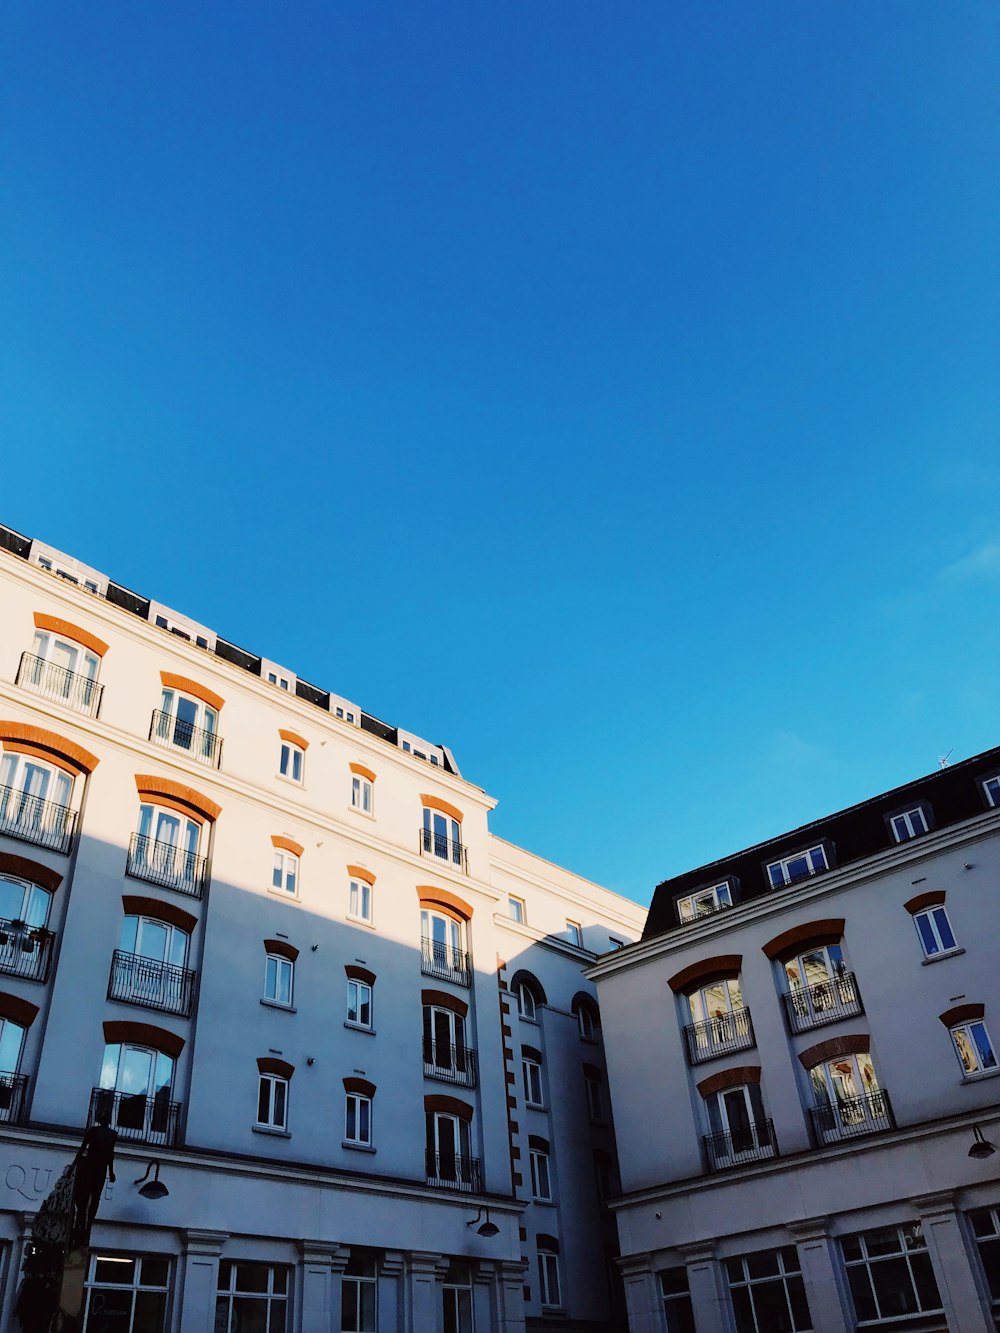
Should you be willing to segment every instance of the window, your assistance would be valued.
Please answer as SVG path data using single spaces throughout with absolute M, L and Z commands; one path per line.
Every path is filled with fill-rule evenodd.
M 46 929 L 52 896 L 50 892 L 28 881 L 0 874 L 0 972 L 42 981 L 47 978 L 52 949 L 52 938 Z
M 602 1079 L 599 1071 L 590 1066 L 586 1066 L 584 1070 L 584 1080 L 588 1110 L 590 1120 L 600 1122 L 604 1119 L 603 1110 Z
M 744 1006 L 739 980 L 735 977 L 710 982 L 687 995 L 691 1019 L 687 1032 L 689 1058 L 695 1062 L 732 1050 L 739 1050 L 755 1044 L 748 1011 Z
M 888 1098 L 880 1088 L 870 1055 L 865 1052 L 848 1054 L 815 1066 L 808 1071 L 815 1100 L 813 1118 L 822 1139 L 826 1141 L 867 1133 L 892 1127 Z
M 422 852 L 449 861 L 460 868 L 463 863 L 463 851 L 461 839 L 461 825 L 458 820 L 436 809 L 423 807 L 422 843 Z
M 470 1151 L 471 1141 L 470 1123 L 466 1120 L 447 1112 L 427 1112 L 425 1126 L 426 1130 L 427 1176 L 430 1181 L 448 1184 L 466 1185 L 474 1188 L 479 1186 L 477 1163 L 473 1162 Z
M 69 808 L 73 792 L 73 780 L 70 775 L 53 765 L 16 751 L 5 751 L 0 759 L 0 832 L 59 850 L 65 850 L 73 830 L 75 817 Z
M 260 1073 L 259 1080 L 257 1115 L 256 1126 L 283 1131 L 287 1130 L 288 1080 L 282 1076 L 271 1073 Z
M 97 1333 L 112 1327 L 124 1333 L 164 1333 L 170 1264 L 168 1256 L 150 1255 L 118 1255 L 95 1253 L 91 1256 L 86 1288 L 84 1333 Z
M 983 1270 L 993 1303 L 1000 1304 L 1000 1208 L 995 1206 L 975 1210 L 969 1213 L 969 1219 L 978 1249 Z
M 982 1019 L 974 1020 L 952 1026 L 949 1030 L 964 1076 L 968 1077 L 997 1068 L 997 1059 L 984 1023 Z
M 612 1181 L 611 1162 L 607 1153 L 602 1150 L 594 1150 L 593 1159 L 597 1196 L 600 1203 L 605 1203 L 612 1193 Z
M 660 1285 L 666 1319 L 666 1333 L 696 1333 L 686 1266 L 679 1266 L 660 1271 Z
M 736 1325 L 737 1333 L 788 1333 L 811 1329 L 812 1324 L 796 1249 L 790 1246 L 774 1251 L 765 1251 L 726 1260 L 725 1265 Z
M 677 900 L 677 915 L 680 923 L 684 923 L 716 913 L 724 908 L 732 906 L 731 889 L 728 882 L 723 882 Z
M 941 904 L 925 911 L 916 913 L 913 918 L 924 955 L 929 958 L 955 950 L 957 943 L 945 907 Z
M 588 1004 L 580 1003 L 577 1009 L 577 1015 L 579 1032 L 582 1039 L 596 1042 L 599 1025 L 593 1009 Z
M 174 689 L 164 687 L 162 695 L 160 712 L 155 713 L 151 739 L 189 751 L 196 758 L 204 762 L 215 763 L 218 751 L 218 712 L 202 700 L 184 695 Z
M 377 1323 L 377 1267 L 375 1257 L 353 1248 L 342 1278 L 342 1302 L 341 1333 L 376 1333 Z
M 40 929 L 47 925 L 52 895 L 46 890 L 28 881 L 0 874 L 0 919 L 8 923 L 19 922 L 25 926 Z
M 368 778 L 358 774 L 352 774 L 351 806 L 356 810 L 369 815 L 373 813 L 373 782 Z
M 106 1044 L 100 1079 L 100 1088 L 109 1094 L 107 1101 L 99 1102 L 110 1111 L 110 1123 L 121 1138 L 166 1144 L 172 1142 L 176 1131 L 176 1108 L 170 1101 L 174 1064 L 171 1057 L 155 1049 L 128 1042 Z
M 138 830 L 129 856 L 129 874 L 166 886 L 195 894 L 200 891 L 201 871 L 199 852 L 202 825 L 175 810 L 144 802 L 140 807 Z
M 273 670 L 269 670 L 266 674 L 266 678 L 268 682 L 277 686 L 283 690 L 289 691 L 291 682 L 288 677 L 284 676 Z
M 522 1076 L 525 1101 L 528 1106 L 543 1107 L 541 1068 L 540 1058 L 534 1053 L 522 1055 Z
M 294 962 L 286 956 L 270 953 L 266 953 L 266 960 L 263 998 L 272 1003 L 291 1008 L 293 1001 L 293 988 Z
M 529 1159 L 532 1197 L 535 1201 L 551 1202 L 553 1197 L 551 1185 L 549 1154 L 547 1145 L 543 1146 L 536 1140 L 537 1146 L 529 1146 Z
M 814 948 L 785 962 L 784 966 L 788 987 L 786 1006 L 792 1030 L 797 1032 L 861 1011 L 860 999 L 853 975 L 847 972 L 841 944 L 833 944 Z
M 280 749 L 279 771 L 280 775 L 297 784 L 301 784 L 303 779 L 304 765 L 304 752 L 300 747 L 289 741 L 282 741 Z
M 766 869 L 772 887 L 779 887 L 793 883 L 829 868 L 825 848 L 821 844 L 808 850 L 769 864 Z
M 892 832 L 896 842 L 900 843 L 928 832 L 928 823 L 923 807 L 919 806 L 891 817 L 889 821 Z
M 508 895 L 508 914 L 511 920 L 522 925 L 525 921 L 525 903 L 523 899 L 512 895 Z
M 464 925 L 461 921 L 433 910 L 424 908 L 421 912 L 422 956 L 422 972 L 444 978 L 466 987 L 469 983 L 469 965 L 464 946 Z
M 990 807 L 996 807 L 1000 806 L 1000 776 L 996 776 L 986 779 L 983 783 L 983 789 Z
M 370 1030 L 372 1026 L 372 987 L 366 982 L 352 978 L 348 978 L 347 1013 L 346 1021 L 348 1025 Z
M 919 1221 L 898 1226 L 885 1227 L 842 1238 L 841 1245 L 858 1326 L 893 1318 L 942 1309 L 940 1297 Z
M 96 654 L 75 642 L 58 637 L 55 633 L 39 629 L 35 634 L 31 654 L 24 660 L 18 678 L 19 683 L 35 692 L 89 714 L 94 710 L 99 696 L 97 681 L 100 659 Z
M 472 1280 L 470 1264 L 460 1260 L 451 1260 L 444 1278 L 442 1289 L 444 1333 L 473 1333 Z
M 345 1112 L 345 1143 L 363 1146 L 370 1146 L 372 1142 L 372 1100 L 369 1096 L 356 1092 L 348 1091 L 346 1095 Z
M 537 1257 L 540 1289 L 540 1302 L 543 1307 L 560 1307 L 562 1303 L 558 1253 L 552 1249 L 545 1248 L 540 1238 Z
M 765 1159 L 775 1155 L 772 1132 L 764 1110 L 760 1085 L 756 1081 L 718 1091 L 707 1098 L 706 1103 L 710 1132 L 705 1145 L 709 1169 L 718 1170 L 738 1163 Z
M 466 1046 L 465 1019 L 461 1014 L 440 1006 L 423 1005 L 423 1060 L 426 1074 L 471 1086 L 474 1082 L 474 1064 L 472 1056 Z
M 297 887 L 299 864 L 299 857 L 289 852 L 277 849 L 274 853 L 272 880 L 272 888 L 286 893 L 293 896 L 297 893 Z
M 141 915 L 126 915 L 123 919 L 118 948 L 113 961 L 108 997 L 186 1015 L 190 1008 L 192 975 L 186 968 L 190 939 L 188 933 L 179 927 L 155 918 Z
M 581 948 L 583 947 L 583 934 L 581 925 L 579 923 L 566 919 L 566 932 L 569 942 L 574 945 Z
M 285 1266 L 223 1260 L 220 1264 L 214 1333 L 285 1333 L 290 1327 L 288 1307 L 289 1269 Z
M 16 1121 L 20 1116 L 23 1093 L 17 1077 L 25 1032 L 25 1027 L 3 1018 L 0 1022 L 0 1122 Z
M 349 917 L 371 924 L 372 920 L 372 904 L 373 886 L 365 880 L 351 878 L 349 892 Z
M 537 1015 L 536 996 L 530 984 L 522 980 L 515 985 L 514 994 L 519 1016 L 530 1021 L 537 1021 Z

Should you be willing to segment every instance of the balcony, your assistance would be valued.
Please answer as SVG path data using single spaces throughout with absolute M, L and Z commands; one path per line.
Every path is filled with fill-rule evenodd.
M 186 1017 L 190 1016 L 194 995 L 196 974 L 192 970 L 119 950 L 114 950 L 107 995 L 109 999 Z
M 161 1095 L 129 1094 L 107 1089 L 93 1088 L 87 1125 L 99 1124 L 98 1116 L 108 1114 L 110 1126 L 117 1131 L 119 1140 L 163 1146 L 172 1146 L 178 1142 L 181 1104 Z
M 894 1128 L 894 1120 L 888 1093 L 882 1089 L 867 1095 L 808 1108 L 815 1144 L 819 1147 L 836 1142 L 883 1132 Z
M 21 790 L 0 785 L 0 833 L 27 842 L 61 853 L 68 853 L 76 829 L 77 813 L 64 806 L 28 794 Z
M 845 972 L 807 987 L 798 988 L 781 996 L 788 1030 L 793 1035 L 863 1013 L 863 1007 L 854 974 Z
M 476 1054 L 463 1045 L 450 1045 L 430 1039 L 425 1039 L 423 1046 L 424 1076 L 429 1078 L 467 1087 L 475 1087 L 477 1078 L 477 1065 Z
M 153 710 L 148 740 L 161 745 L 184 750 L 201 763 L 216 768 L 221 766 L 222 738 L 215 733 L 195 726 L 160 710 Z
M 466 849 L 461 842 L 422 826 L 419 831 L 419 850 L 421 855 L 437 858 L 468 874 Z
M 129 876 L 197 898 L 202 898 L 207 881 L 207 858 L 181 849 L 170 843 L 160 842 L 135 832 L 130 838 L 125 874 Z
M 28 926 L 24 921 L 0 919 L 0 973 L 42 983 L 47 982 L 55 938 L 54 934 L 46 929 Z
M 22 652 L 15 684 L 44 697 L 94 717 L 99 713 L 103 691 L 103 687 L 91 678 L 56 665 L 28 652 Z
M 772 1121 L 767 1119 L 729 1132 L 721 1132 L 704 1136 L 702 1141 L 706 1170 L 711 1173 L 754 1162 L 770 1159 L 779 1155 Z
M 482 1182 L 481 1160 L 477 1158 L 450 1154 L 437 1154 L 427 1151 L 426 1156 L 426 1180 L 428 1185 L 450 1189 L 468 1193 L 480 1193 L 483 1187 Z
M 466 987 L 470 986 L 471 966 L 469 954 L 451 945 L 422 936 L 421 941 L 421 970 L 423 974 L 451 981 L 458 985 Z
M 27 1074 L 0 1073 L 0 1123 L 19 1123 L 24 1119 L 25 1104 L 28 1080 Z
M 750 1011 L 743 1007 L 702 1022 L 685 1026 L 685 1033 L 689 1063 L 695 1065 L 723 1055 L 755 1047 L 755 1040 Z

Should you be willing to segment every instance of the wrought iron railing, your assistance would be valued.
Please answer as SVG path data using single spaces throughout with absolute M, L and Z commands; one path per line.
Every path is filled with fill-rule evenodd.
M 22 652 L 15 683 L 37 694 L 93 716 L 98 716 L 104 687 L 96 681 L 82 674 L 71 671 L 28 652 Z
M 20 1123 L 24 1117 L 28 1078 L 26 1074 L 0 1073 L 0 1123 Z
M 423 1044 L 424 1075 L 438 1080 L 469 1087 L 476 1086 L 477 1068 L 476 1054 L 463 1045 L 450 1045 L 431 1038 L 425 1038 Z
M 697 1064 L 726 1054 L 754 1047 L 755 1040 L 750 1011 L 743 1008 L 730 1011 L 708 1020 L 686 1026 L 685 1031 L 689 1060 L 690 1064 Z
M 479 1193 L 482 1189 L 482 1175 L 481 1162 L 479 1158 L 426 1151 L 426 1178 L 429 1185 L 439 1186 L 468 1193 Z
M 422 935 L 421 942 L 421 970 L 423 974 L 448 980 L 465 987 L 470 984 L 471 968 L 469 953 L 450 945 Z
M 218 734 L 195 726 L 191 723 L 159 710 L 153 710 L 149 739 L 157 744 L 184 749 L 199 761 L 217 768 L 221 765 L 222 739 Z
M 69 852 L 76 826 L 77 813 L 67 807 L 28 794 L 21 790 L 0 785 L 0 833 L 24 841 L 62 853 Z
M 91 1095 L 88 1125 L 98 1124 L 106 1114 L 110 1126 L 116 1130 L 120 1140 L 170 1146 L 177 1142 L 179 1135 L 181 1103 L 172 1101 L 160 1091 L 152 1095 L 124 1093 L 106 1089 L 94 1088 Z
M 446 861 L 467 873 L 467 854 L 464 845 L 459 841 L 425 827 L 419 829 L 419 850 L 424 855 L 430 855 Z
M 782 996 L 786 1020 L 790 1034 L 795 1034 L 863 1013 L 863 1007 L 854 974 L 845 972 L 806 987 L 796 988 Z
M 837 1141 L 883 1132 L 894 1127 L 894 1119 L 888 1093 L 882 1089 L 866 1095 L 835 1102 L 828 1102 L 808 1109 L 815 1141 L 818 1146 Z
M 114 950 L 108 988 L 108 999 L 129 1003 L 186 1017 L 190 1015 L 194 994 L 196 973 L 189 969 L 120 950 Z
M 161 842 L 135 832 L 130 838 L 126 867 L 128 876 L 181 892 L 193 897 L 202 898 L 207 880 L 207 858 L 181 849 L 169 843 Z
M 23 920 L 0 919 L 0 973 L 20 977 L 32 981 L 45 982 L 48 978 L 55 937 L 53 933 L 44 928 L 28 926 Z
M 739 1129 L 702 1136 L 706 1170 L 713 1172 L 744 1164 L 772 1158 L 779 1155 L 772 1120 L 766 1120 L 750 1123 Z

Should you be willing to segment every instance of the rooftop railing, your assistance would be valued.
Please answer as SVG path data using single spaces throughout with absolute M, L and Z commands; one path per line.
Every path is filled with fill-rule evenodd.
M 120 950 L 114 950 L 108 988 L 108 999 L 115 1000 L 186 1017 L 190 1015 L 194 994 L 196 973 L 189 969 Z
M 91 678 L 64 668 L 28 652 L 22 652 L 15 683 L 20 686 L 44 697 L 95 717 L 99 712 L 104 687 Z
M 795 988 L 782 996 L 787 1026 L 790 1033 L 795 1034 L 863 1013 L 863 1006 L 854 974 L 845 972 L 805 987 Z
M 685 1033 L 689 1062 L 693 1065 L 730 1053 L 754 1047 L 755 1038 L 749 1009 L 743 1008 L 730 1011 L 705 1021 L 685 1026 Z
M 155 743 L 185 750 L 195 759 L 217 769 L 221 765 L 222 739 L 218 734 L 195 726 L 191 723 L 159 710 L 154 710 L 151 721 L 149 739 Z
M 62 853 L 70 851 L 78 814 L 67 807 L 48 801 L 15 788 L 0 786 L 0 833 L 8 836 Z
M 170 843 L 162 842 L 134 832 L 130 838 L 126 864 L 126 875 L 181 892 L 193 897 L 202 898 L 207 880 L 207 858 L 181 849 Z

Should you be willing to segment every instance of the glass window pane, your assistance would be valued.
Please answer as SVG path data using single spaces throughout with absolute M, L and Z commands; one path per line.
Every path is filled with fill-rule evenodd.
M 932 956 L 940 951 L 932 923 L 928 914 L 919 914 L 914 918 L 919 933 L 924 953 L 928 956 Z
M 166 1292 L 136 1292 L 134 1320 L 129 1333 L 163 1333 L 166 1300 Z
M 847 1272 L 852 1298 L 856 1315 L 859 1322 L 878 1318 L 878 1312 L 867 1267 L 860 1265 L 848 1267 Z
M 885 1259 L 871 1265 L 871 1274 L 881 1317 L 887 1318 L 916 1312 L 918 1308 L 909 1266 L 903 1257 Z
M 954 948 L 956 943 L 945 909 L 941 907 L 934 910 L 932 914 L 944 949 Z

